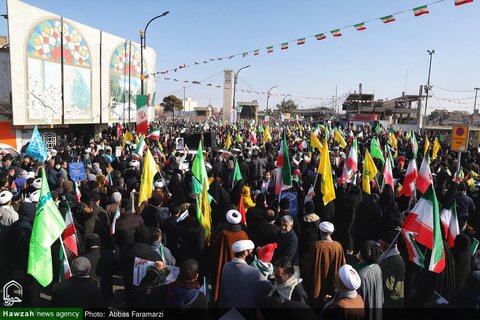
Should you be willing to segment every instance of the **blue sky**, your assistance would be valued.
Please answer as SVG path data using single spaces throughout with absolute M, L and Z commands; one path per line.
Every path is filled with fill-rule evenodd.
M 161 1 L 157 0 L 118 1 L 102 0 L 77 2 L 68 0 L 29 0 L 24 2 L 101 30 L 138 42 L 138 33 L 152 17 L 168 10 L 170 14 L 155 21 L 148 27 L 147 44 L 157 52 L 157 71 L 212 58 L 222 57 L 260 48 L 260 56 L 237 57 L 195 66 L 172 73 L 157 80 L 157 101 L 172 93 L 183 98 L 183 80 L 202 81 L 216 85 L 223 85 L 223 70 L 227 68 L 237 70 L 246 65 L 252 65 L 240 73 L 237 95 L 237 101 L 259 100 L 261 107 L 265 107 L 266 95 L 242 93 L 240 89 L 265 92 L 272 86 L 278 86 L 272 93 L 290 94 L 303 107 L 318 105 L 334 96 L 336 88 L 339 96 L 358 89 L 358 84 L 362 83 L 364 92 L 375 93 L 376 99 L 395 98 L 404 91 L 408 94 L 418 94 L 420 84 L 426 84 L 428 69 L 428 49 L 435 49 L 436 53 L 433 58 L 431 80 L 434 98 L 429 101 L 429 112 L 435 108 L 447 108 L 472 112 L 473 108 L 474 87 L 480 87 L 480 58 L 478 33 L 480 29 L 479 0 L 455 8 L 453 0 L 447 0 L 429 6 L 430 14 L 417 17 L 410 11 L 395 16 L 397 21 L 385 25 L 379 20 L 366 23 L 366 31 L 357 31 L 352 27 L 342 30 L 343 37 L 333 39 L 329 31 L 430 3 L 433 0 L 337 0 L 333 1 L 305 0 L 244 0 L 240 1 L 194 0 Z M 186 84 L 186 96 L 198 101 L 202 107 L 210 102 L 217 107 L 222 105 L 222 88 Z M 328 38 L 320 42 L 308 37 L 304 46 L 297 46 L 295 39 L 323 32 Z M 289 49 L 281 52 L 279 44 L 289 40 Z M 281 101 L 282 96 L 272 96 L 270 106 Z M 273 53 L 266 54 L 266 46 L 275 45 Z M 6 23 L 1 23 L 0 34 L 6 34 Z M 177 78 L 179 82 L 162 80 L 164 77 Z M 304 95 L 323 99 L 303 99 Z M 3 1 L 1 13 L 7 12 Z M 466 99 L 449 101 L 441 99 Z

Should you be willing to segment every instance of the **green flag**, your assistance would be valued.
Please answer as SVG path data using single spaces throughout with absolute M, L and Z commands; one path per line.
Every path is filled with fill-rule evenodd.
M 243 179 L 238 163 L 238 160 L 235 161 L 234 173 L 233 180 L 233 184 L 234 184 L 238 181 Z
M 411 135 L 410 140 L 411 138 L 411 147 L 413 155 L 414 160 L 415 159 L 417 158 L 418 148 L 418 144 L 416 139 L 415 132 L 412 132 Z
M 42 169 L 41 178 L 42 178 L 39 201 L 37 205 L 36 214 L 32 229 L 29 248 L 27 273 L 32 275 L 44 288 L 52 282 L 53 278 L 51 247 L 54 242 L 60 237 L 65 228 L 65 222 L 56 205 L 52 198 L 48 185 L 46 174 L 44 169 Z
M 192 172 L 195 177 L 200 183 L 202 186 L 204 179 L 208 181 L 208 177 L 206 167 L 204 162 L 202 144 L 200 140 L 198 148 L 192 167 Z M 207 186 L 208 188 L 208 184 L 207 182 Z
M 385 160 L 379 143 L 376 138 L 373 138 L 371 142 L 371 146 L 370 153 L 373 158 L 377 158 L 380 159 L 383 165 L 385 164 Z

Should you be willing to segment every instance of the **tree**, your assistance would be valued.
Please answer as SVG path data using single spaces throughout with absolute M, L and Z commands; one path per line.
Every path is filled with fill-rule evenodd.
M 163 101 L 160 105 L 164 108 L 165 111 L 173 111 L 173 107 L 174 108 L 178 111 L 182 110 L 183 108 L 183 101 L 173 95 L 168 96 L 164 97 Z
M 288 100 L 282 100 L 282 102 L 276 105 L 277 108 L 279 112 L 284 113 L 289 113 L 296 110 L 298 107 L 298 106 L 295 102 L 290 99 Z

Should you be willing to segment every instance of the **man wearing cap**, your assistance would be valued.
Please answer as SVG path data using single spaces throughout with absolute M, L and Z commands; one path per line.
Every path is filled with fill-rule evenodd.
M 357 272 L 351 265 L 345 264 L 338 271 L 339 276 L 336 281 L 335 288 L 335 296 L 328 302 L 326 304 L 322 313 L 322 319 L 333 319 L 356 320 L 364 319 L 365 317 L 364 303 L 362 297 L 355 291 L 361 287 L 361 279 Z
M 250 312 L 255 312 L 255 308 L 258 307 L 262 299 L 266 297 L 272 286 L 256 268 L 248 265 L 246 261 L 247 257 L 251 256 L 254 248 L 254 243 L 250 240 L 240 240 L 233 243 L 231 249 L 234 254 L 232 260 L 223 266 L 220 284 L 218 303 L 218 307 L 227 309 L 234 308 L 248 308 Z
M 11 205 L 13 194 L 9 191 L 3 191 L 1 192 L 0 193 L 0 224 L 1 224 L 5 226 L 9 226 L 19 219 L 19 215 L 18 214 L 13 208 Z
M 311 246 L 301 267 L 301 274 L 304 281 L 304 286 L 311 301 L 310 305 L 313 307 L 322 307 L 326 295 L 333 295 L 335 288 L 335 280 L 339 269 L 345 262 L 344 251 L 340 243 L 332 240 L 331 236 L 334 231 L 334 224 L 325 221 L 319 224 L 321 239 Z
M 97 308 L 103 306 L 101 292 L 95 280 L 90 278 L 89 274 L 91 267 L 90 261 L 84 257 L 77 257 L 72 263 L 71 268 L 73 276 L 67 280 L 61 282 L 54 286 L 54 288 L 51 302 L 51 306 L 57 308 L 75 307 L 90 308 Z
M 212 237 L 212 258 L 213 264 L 211 268 L 212 272 L 213 286 L 214 290 L 213 295 L 213 301 L 216 302 L 218 298 L 219 294 L 220 280 L 223 266 L 233 258 L 235 253 L 232 249 L 232 245 L 237 241 L 250 239 L 249 238 L 246 232 L 242 230 L 241 223 L 242 215 L 236 210 L 229 210 L 226 215 L 226 218 L 228 223 L 228 227 Z

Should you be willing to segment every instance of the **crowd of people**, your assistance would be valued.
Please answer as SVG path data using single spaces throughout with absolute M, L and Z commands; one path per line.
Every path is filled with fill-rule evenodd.
M 448 137 L 435 132 L 406 132 L 366 125 L 357 127 L 326 122 L 292 122 L 268 126 L 184 123 L 151 123 L 151 129 L 160 128 L 160 136 L 141 137 L 132 133 L 132 141 L 115 126 L 104 131 L 99 139 L 64 137 L 50 150 L 46 162 L 40 162 L 25 153 L 26 145 L 18 158 L 8 154 L 0 154 L 0 285 L 14 279 L 23 286 L 22 306 L 31 307 L 46 306 L 41 300 L 42 292 L 52 297 L 46 305 L 53 307 L 111 307 L 118 285 L 123 287 L 122 303 L 125 308 L 165 308 L 184 318 L 218 317 L 234 308 L 245 318 L 282 319 L 299 317 L 329 319 L 381 319 L 387 315 L 401 316 L 400 310 L 431 310 L 431 316 L 440 309 L 443 314 L 457 307 L 468 317 L 480 316 L 480 257 L 475 246 L 480 228 L 480 198 L 475 183 L 480 163 L 477 145 L 471 144 L 458 163 L 458 155 L 450 151 Z M 441 147 L 430 162 L 434 188 L 440 208 L 450 208 L 454 202 L 460 232 L 450 247 L 443 232 L 446 265 L 442 272 L 436 273 L 411 262 L 403 235 L 398 232 L 416 202 L 423 195 L 418 191 L 407 197 L 402 190 L 409 161 L 416 161 L 419 168 L 425 154 L 431 154 L 435 137 Z M 45 171 L 51 195 L 64 217 L 71 211 L 76 231 L 77 253 L 68 252 L 72 276 L 63 280 L 59 239 L 52 247 L 54 281 L 45 289 L 27 271 L 30 238 L 40 193 L 42 167 Z M 365 193 L 360 182 L 365 151 L 370 149 L 372 139 L 393 153 L 394 188 L 384 182 L 382 160 L 373 158 L 379 173 L 370 183 L 371 191 Z M 208 177 L 212 227 L 207 231 L 198 216 L 198 200 L 192 168 L 194 157 L 203 156 Z M 335 199 L 325 204 L 322 195 L 322 180 L 317 171 L 320 160 L 320 150 L 311 144 L 311 135 L 328 144 L 333 178 L 335 182 Z M 158 170 L 154 179 L 152 196 L 146 202 L 138 203 L 145 153 L 135 154 L 136 146 L 143 138 L 154 157 Z M 182 133 L 207 132 L 212 136 L 211 142 L 205 142 L 202 156 L 192 152 L 197 146 L 188 145 L 179 150 L 176 140 Z M 348 179 L 340 179 L 354 138 L 358 144 L 358 170 Z M 279 192 L 277 185 L 281 157 L 289 157 L 291 186 Z M 134 270 L 136 257 L 152 262 L 142 280 L 135 284 Z M 85 180 L 72 180 L 68 165 L 79 161 L 85 166 Z M 407 135 L 413 135 L 418 141 L 418 156 Z M 178 267 L 178 277 L 168 282 L 172 267 Z M 279 144 L 285 136 L 288 152 L 279 151 Z M 348 142 L 344 145 L 336 140 L 334 131 Z M 236 178 L 236 168 L 241 172 L 241 179 Z M 116 156 L 116 148 L 121 146 L 121 154 Z M 395 146 L 389 139 L 395 135 Z

